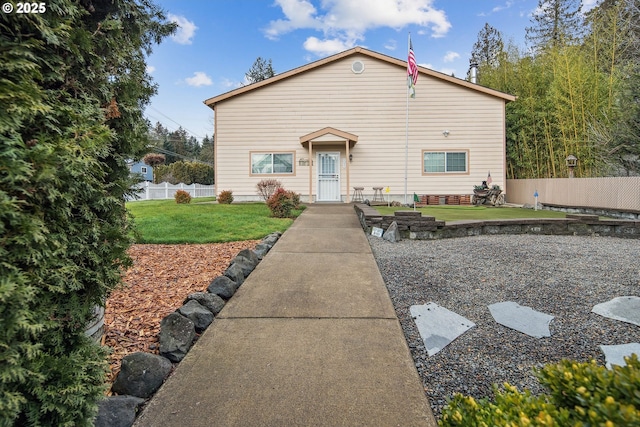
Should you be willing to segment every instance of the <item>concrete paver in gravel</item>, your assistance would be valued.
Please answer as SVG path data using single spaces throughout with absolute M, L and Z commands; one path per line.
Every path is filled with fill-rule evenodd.
M 630 357 L 633 353 L 640 355 L 640 343 L 626 343 L 628 344 L 610 345 L 600 345 L 600 349 L 601 349 L 605 356 L 606 366 L 608 369 L 612 369 L 612 365 L 625 366 L 626 364 L 624 357 Z
M 134 425 L 138 427 L 212 426 L 437 426 L 387 291 L 352 205 L 310 205 L 266 256 L 178 366 L 175 372 L 150 401 Z
M 550 323 L 554 318 L 554 316 L 534 310 L 530 307 L 522 306 L 515 302 L 511 301 L 507 301 L 489 305 L 488 307 L 492 316 L 497 323 L 535 338 L 550 337 L 551 333 L 549 327 Z
M 609 301 L 595 305 L 591 311 L 604 317 L 633 324 L 640 326 L 640 297 L 634 296 L 623 296 L 614 298 Z
M 432 302 L 422 305 L 414 305 L 410 307 L 410 312 L 412 316 L 425 345 L 428 355 L 433 356 L 468 330 L 476 326 L 475 323 L 454 312 L 451 311 Z

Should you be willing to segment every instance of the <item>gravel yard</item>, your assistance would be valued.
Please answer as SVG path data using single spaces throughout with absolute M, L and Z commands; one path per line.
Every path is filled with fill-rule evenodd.
M 438 418 L 447 398 L 458 392 L 478 398 L 492 396 L 492 385 L 507 382 L 521 389 L 526 388 L 535 393 L 542 391 L 531 369 L 566 358 L 581 361 L 595 360 L 604 365 L 604 357 L 598 346 L 640 342 L 640 327 L 602 317 L 590 312 L 593 306 L 619 296 L 630 295 L 640 296 L 640 241 L 635 239 L 565 236 L 497 235 L 430 241 L 402 241 L 394 244 L 369 235 L 371 246 L 399 318 L 418 371 L 435 414 Z M 430 358 L 409 312 L 409 306 L 434 302 L 473 321 L 477 325 Z M 552 337 L 537 339 L 497 324 L 486 306 L 503 301 L 514 301 L 523 306 L 555 316 L 550 325 Z

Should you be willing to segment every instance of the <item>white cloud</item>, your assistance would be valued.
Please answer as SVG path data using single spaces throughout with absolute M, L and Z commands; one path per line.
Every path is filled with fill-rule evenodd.
M 208 86 L 212 85 L 212 81 L 210 77 L 206 75 L 206 73 L 198 71 L 199 72 L 194 72 L 194 75 L 185 79 L 185 81 L 188 85 L 197 87 L 202 86 Z
M 492 9 L 492 12 L 495 13 L 505 9 L 507 9 L 511 7 L 513 3 L 512 1 L 507 1 L 504 5 L 500 6 L 497 6 Z
M 421 26 L 419 32 L 428 28 L 431 37 L 444 37 L 451 27 L 444 11 L 436 9 L 433 5 L 435 0 L 368 0 L 364 7 L 362 0 L 324 0 L 319 4 L 320 11 L 308 0 L 275 0 L 276 5 L 281 8 L 285 18 L 269 22 L 269 26 L 264 31 L 267 38 L 276 39 L 283 34 L 300 29 L 310 29 L 323 33 L 322 39 L 310 36 L 305 42 L 305 47 L 317 54 L 331 54 L 354 46 L 365 39 L 365 35 L 368 30 L 384 27 L 401 29 L 409 25 Z
M 242 86 L 242 83 L 225 78 L 224 78 L 221 83 L 221 86 L 224 88 L 230 89 L 231 88 L 236 88 Z
M 146 71 L 148 74 L 152 74 L 156 69 L 157 68 L 151 65 L 147 65 L 146 70 Z
M 198 27 L 192 22 L 187 19 L 187 18 L 169 13 L 168 16 L 169 20 L 176 23 L 178 27 L 175 33 L 171 37 L 176 43 L 183 44 L 192 44 L 192 40 Z
M 265 31 L 265 35 L 271 39 L 276 39 L 281 35 L 297 29 L 304 28 L 321 29 L 321 22 L 317 21 L 314 17 L 317 11 L 313 5 L 308 0 L 277 0 L 276 3 L 282 10 L 287 19 L 281 20 L 271 21 L 268 28 Z
M 589 11 L 596 6 L 599 2 L 599 0 L 583 0 L 582 3 L 582 10 L 581 8 L 582 13 L 585 13 Z
M 353 46 L 349 46 L 342 41 L 338 39 L 329 39 L 321 40 L 315 37 L 309 37 L 304 43 L 304 48 L 309 51 L 319 56 L 324 56 L 329 55 L 346 50 Z
M 445 63 L 449 62 L 453 62 L 455 59 L 460 58 L 460 54 L 456 53 L 458 52 L 448 51 L 445 55 L 443 59 L 443 60 Z
M 481 12 L 477 14 L 477 16 L 484 17 L 490 16 L 491 14 L 500 12 L 500 11 L 511 8 L 512 4 L 513 6 L 513 1 L 506 1 L 503 5 L 499 5 L 492 8 L 491 12 Z
M 392 39 L 389 39 L 384 45 L 385 49 L 392 51 L 395 51 L 397 47 L 397 41 Z

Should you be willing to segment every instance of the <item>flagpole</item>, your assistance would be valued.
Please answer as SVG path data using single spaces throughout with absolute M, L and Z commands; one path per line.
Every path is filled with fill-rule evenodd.
M 408 142 L 409 120 L 409 99 L 411 87 L 407 84 L 406 111 L 405 147 L 405 163 L 404 186 L 404 205 L 407 205 L 408 179 Z M 409 52 L 410 48 L 410 33 L 409 31 L 408 39 L 407 52 Z M 408 83 L 409 76 L 407 74 L 407 82 Z

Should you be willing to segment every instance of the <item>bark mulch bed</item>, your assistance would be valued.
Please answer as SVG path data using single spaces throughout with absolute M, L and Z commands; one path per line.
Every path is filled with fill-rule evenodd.
M 128 250 L 134 264 L 123 277 L 124 285 L 113 291 L 106 303 L 105 316 L 105 332 L 101 343 L 111 348 L 109 359 L 111 372 L 108 378 L 109 383 L 113 382 L 120 368 L 120 360 L 129 353 L 144 352 L 158 354 L 158 336 L 161 320 L 181 306 L 190 293 L 205 291 L 210 282 L 216 277 L 222 274 L 239 251 L 246 248 L 253 249 L 259 240 L 213 244 L 173 245 L 134 245 Z

